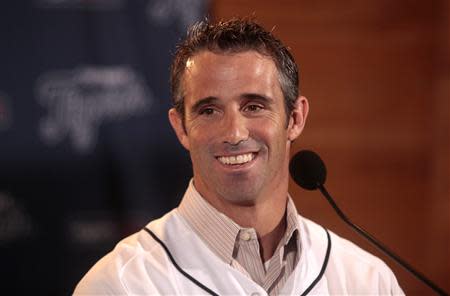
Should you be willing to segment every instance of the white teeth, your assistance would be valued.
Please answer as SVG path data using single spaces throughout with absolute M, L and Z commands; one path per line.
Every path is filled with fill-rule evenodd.
M 218 157 L 219 161 L 224 164 L 228 165 L 232 165 L 243 164 L 248 162 L 252 160 L 254 157 L 253 153 L 247 153 L 249 154 L 245 154 L 234 156 L 229 156 L 225 157 L 225 156 Z

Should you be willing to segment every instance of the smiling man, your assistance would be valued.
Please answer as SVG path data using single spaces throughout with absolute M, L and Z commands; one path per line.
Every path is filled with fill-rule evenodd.
M 185 41 L 179 46 L 171 70 L 171 78 L 174 106 L 169 112 L 169 120 L 180 142 L 190 153 L 193 169 L 193 177 L 179 207 L 157 220 L 151 222 L 141 231 L 123 240 L 115 249 L 96 264 L 76 287 L 75 295 L 154 295 L 160 294 L 196 295 L 200 294 L 231 295 L 381 294 L 403 294 L 392 272 L 382 261 L 314 223 L 300 216 L 288 193 L 288 169 L 290 150 L 293 141 L 298 138 L 304 127 L 308 112 L 308 100 L 298 92 L 298 70 L 293 58 L 284 45 L 270 33 L 250 19 L 233 19 L 215 24 L 201 22 L 191 28 Z

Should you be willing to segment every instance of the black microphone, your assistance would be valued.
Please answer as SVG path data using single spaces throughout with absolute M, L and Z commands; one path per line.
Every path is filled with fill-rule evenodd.
M 342 219 L 354 230 L 399 264 L 440 295 L 449 295 L 445 291 L 423 275 L 417 271 L 409 264 L 381 243 L 362 228 L 351 222 L 347 216 L 341 211 L 331 196 L 327 191 L 324 186 L 326 179 L 326 168 L 324 162 L 314 151 L 304 150 L 297 153 L 291 160 L 289 166 L 289 170 L 292 178 L 298 185 L 307 190 L 314 190 L 319 189 L 340 217 Z

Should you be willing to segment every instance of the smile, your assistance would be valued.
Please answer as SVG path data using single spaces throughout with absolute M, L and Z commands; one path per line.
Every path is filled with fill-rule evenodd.
M 229 156 L 221 156 L 216 158 L 223 164 L 228 165 L 239 165 L 247 163 L 253 160 L 255 156 L 255 154 L 253 153 L 247 153 L 245 154 Z

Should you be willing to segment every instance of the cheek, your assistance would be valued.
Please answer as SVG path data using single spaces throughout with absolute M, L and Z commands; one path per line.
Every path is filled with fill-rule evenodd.
M 208 133 L 207 127 L 203 125 L 197 120 L 189 120 L 191 121 L 186 121 L 186 124 L 187 134 L 189 138 L 189 142 L 194 145 L 199 142 L 205 141 L 204 140 Z
M 276 147 L 284 146 L 288 138 L 287 134 L 287 130 L 285 124 L 284 119 L 277 116 L 272 116 L 274 117 L 269 117 L 264 120 L 259 121 L 254 124 L 252 129 L 254 132 L 255 137 L 265 142 L 269 147 L 269 149 L 276 149 Z
M 212 133 L 208 130 L 200 128 L 192 128 L 188 131 L 189 135 L 189 142 L 191 150 L 190 151 L 191 153 L 198 154 L 196 157 L 199 158 L 203 157 L 208 150 L 212 142 L 213 144 Z

